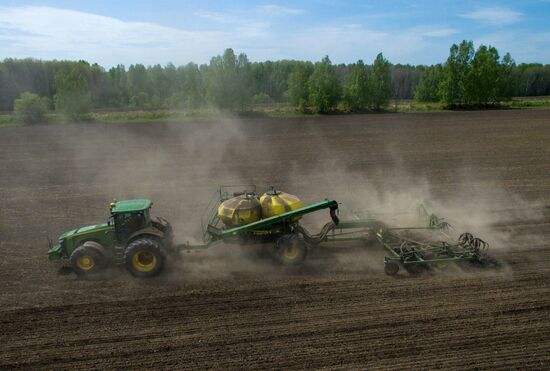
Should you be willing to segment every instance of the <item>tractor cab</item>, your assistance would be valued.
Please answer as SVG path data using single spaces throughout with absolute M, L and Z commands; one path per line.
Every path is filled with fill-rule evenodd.
M 147 199 L 138 199 L 134 200 L 116 201 L 110 204 L 111 216 L 108 224 L 114 226 L 116 239 L 119 243 L 124 244 L 135 232 L 151 226 L 151 222 L 150 209 L 152 205 L 151 201 Z

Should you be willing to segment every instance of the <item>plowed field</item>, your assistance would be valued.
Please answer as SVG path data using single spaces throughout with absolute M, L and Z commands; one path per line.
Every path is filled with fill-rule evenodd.
M 284 119 L 223 119 L 187 124 L 90 124 L 0 128 L 0 368 L 51 369 L 128 368 L 201 369 L 277 368 L 414 369 L 426 368 L 543 369 L 550 367 L 550 208 L 550 110 L 391 114 Z M 459 231 L 468 230 L 489 241 L 491 254 L 504 265 L 499 271 L 453 267 L 412 277 L 402 271 L 393 278 L 383 274 L 383 251 L 357 243 L 335 243 L 313 250 L 302 268 L 285 271 L 242 247 L 222 244 L 204 252 L 185 253 L 169 264 L 162 276 L 147 280 L 134 279 L 122 269 L 112 269 L 98 277 L 85 280 L 57 274 L 58 264 L 46 261 L 47 236 L 54 238 L 66 230 L 106 220 L 110 200 L 147 196 L 155 201 L 153 212 L 172 221 L 178 241 L 200 241 L 200 216 L 219 184 L 245 184 L 275 185 L 302 198 L 307 204 L 329 196 L 341 202 L 342 217 L 351 217 L 367 210 L 394 224 L 409 222 L 400 212 L 426 200 Z M 304 224 L 313 231 L 328 220 L 328 211 L 304 218 Z

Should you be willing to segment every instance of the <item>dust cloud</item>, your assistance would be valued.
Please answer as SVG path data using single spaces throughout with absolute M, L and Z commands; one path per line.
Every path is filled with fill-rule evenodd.
M 26 152 L 33 161 L 20 160 L 18 172 L 11 174 L 16 181 L 30 187 L 22 187 L 12 194 L 11 203 L 26 198 L 29 207 L 41 210 L 39 230 L 54 236 L 79 225 L 93 224 L 106 219 L 111 199 L 149 198 L 154 200 L 153 214 L 165 217 L 174 225 L 177 242 L 201 243 L 201 214 L 221 184 L 257 184 L 260 191 L 272 185 L 302 198 L 306 204 L 328 197 L 340 202 L 341 218 L 373 217 L 393 226 L 413 226 L 419 224 L 417 211 L 419 204 L 424 203 L 430 211 L 446 219 L 459 233 L 468 231 L 490 243 L 492 249 L 512 249 L 520 245 L 540 243 L 534 235 L 516 233 L 514 226 L 542 218 L 542 207 L 539 202 L 526 199 L 504 187 L 498 174 L 480 175 L 471 164 L 450 166 L 425 159 L 426 149 L 421 155 L 400 143 L 409 139 L 394 133 L 383 141 L 380 133 L 389 129 L 373 126 L 372 132 L 379 137 L 364 136 L 365 127 L 342 123 L 341 127 L 332 124 L 330 117 L 298 120 L 244 119 L 221 112 L 213 119 L 202 122 L 175 124 L 83 124 L 29 129 Z M 243 247 L 221 244 L 192 258 L 182 255 L 182 272 L 199 277 L 222 277 L 244 272 L 270 271 L 270 263 L 249 254 Z M 343 247 L 338 259 L 339 268 L 382 270 L 382 258 L 377 251 L 358 250 L 347 256 Z M 303 224 L 314 233 L 328 220 L 328 212 L 320 212 L 303 218 Z M 333 130 L 342 133 L 335 138 Z

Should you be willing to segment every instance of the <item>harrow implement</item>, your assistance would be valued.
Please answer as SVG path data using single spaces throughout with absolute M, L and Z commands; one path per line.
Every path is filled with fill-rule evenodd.
M 479 238 L 474 237 L 469 233 L 465 233 L 461 234 L 457 241 L 444 240 L 435 242 L 425 241 L 419 241 L 398 235 L 390 230 L 381 230 L 375 233 L 378 239 L 389 255 L 384 258 L 385 272 L 389 275 L 395 275 L 399 270 L 402 265 L 409 273 L 414 274 L 420 273 L 423 269 L 438 268 L 446 267 L 447 264 L 457 262 L 468 262 L 486 267 L 493 266 L 497 266 L 497 262 L 485 253 L 489 246 L 486 242 Z
M 421 225 L 406 227 L 390 227 L 374 218 L 346 220 L 341 221 L 337 224 L 327 223 L 318 235 L 310 235 L 308 231 L 299 225 L 295 227 L 296 231 L 303 235 L 305 240 L 312 246 L 319 245 L 324 242 L 361 241 L 367 248 L 381 246 L 388 254 L 384 259 L 384 267 L 387 275 L 396 275 L 401 267 L 411 274 L 417 274 L 433 268 L 442 269 L 450 263 L 470 263 L 481 267 L 498 268 L 500 263 L 488 255 L 489 244 L 483 240 L 467 232 L 463 233 L 456 239 L 451 238 L 451 231 L 455 230 L 448 222 L 434 214 L 429 214 L 423 204 L 419 208 L 420 219 L 424 219 L 425 225 Z

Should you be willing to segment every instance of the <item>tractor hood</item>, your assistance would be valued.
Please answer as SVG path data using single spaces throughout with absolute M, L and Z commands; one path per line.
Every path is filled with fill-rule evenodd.
M 59 240 L 61 240 L 85 233 L 90 233 L 95 231 L 104 229 L 108 227 L 108 223 L 104 223 L 102 224 L 92 225 L 79 228 L 68 231 L 59 236 Z
M 60 235 L 58 239 L 58 243 L 54 245 L 50 245 L 50 249 L 48 252 L 48 256 L 50 260 L 60 259 L 64 255 L 68 255 L 67 249 L 67 245 L 72 246 L 70 252 L 74 246 L 73 238 L 77 238 L 81 236 L 90 237 L 105 236 L 105 231 L 110 230 L 108 229 L 112 228 L 108 223 L 93 225 L 82 227 L 68 231 Z M 93 233 L 98 233 L 98 235 L 94 236 Z

